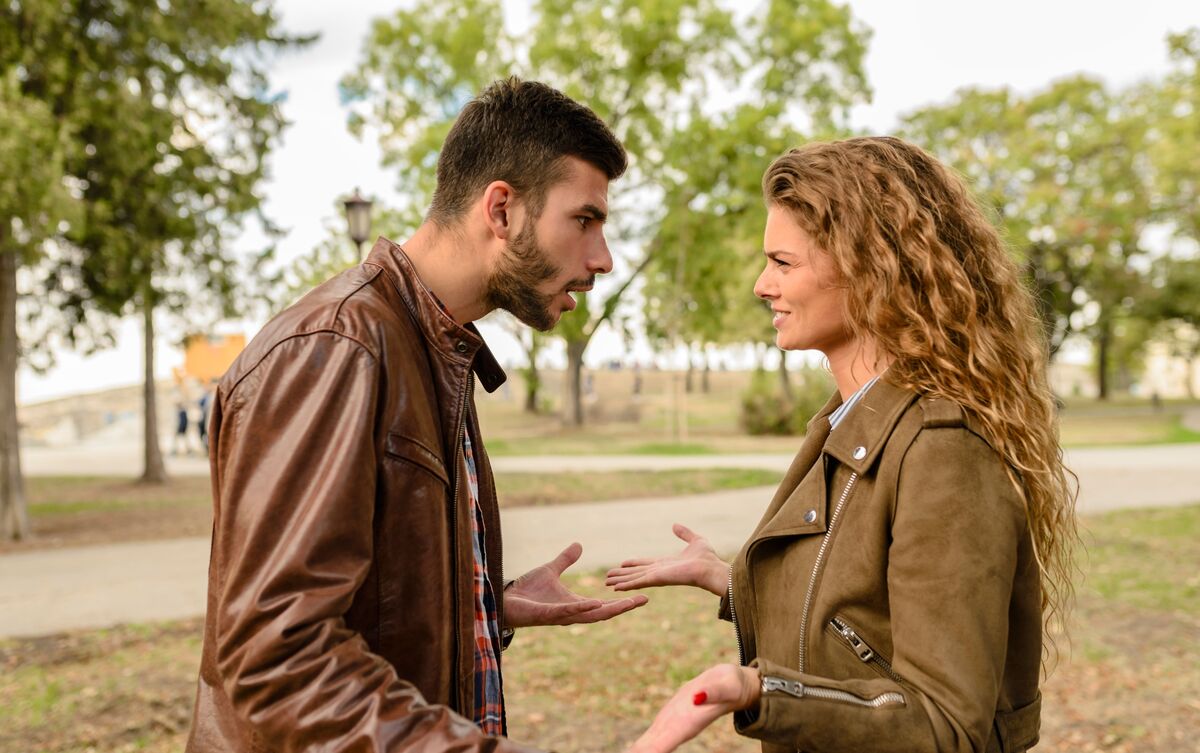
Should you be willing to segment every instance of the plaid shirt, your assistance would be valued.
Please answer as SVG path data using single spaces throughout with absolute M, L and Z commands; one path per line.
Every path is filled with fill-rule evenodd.
M 473 553 L 474 611 L 474 697 L 475 714 L 473 720 L 487 735 L 507 735 L 499 660 L 500 633 L 496 598 L 487 571 L 485 540 L 485 525 L 479 505 L 478 478 L 469 429 L 464 425 L 463 450 L 471 517 L 471 526 Z M 435 294 L 429 291 L 434 300 L 449 317 L 450 312 Z
M 506 731 L 502 683 L 498 658 L 499 636 L 498 614 L 495 595 L 487 573 L 485 547 L 485 526 L 478 500 L 478 478 L 469 432 L 464 428 L 463 444 L 466 475 L 472 515 L 472 536 L 474 556 L 474 593 L 475 607 L 474 630 L 474 675 L 475 721 L 486 735 L 505 735 Z

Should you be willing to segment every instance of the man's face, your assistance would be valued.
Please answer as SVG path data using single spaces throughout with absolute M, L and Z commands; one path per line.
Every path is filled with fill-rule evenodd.
M 507 310 L 527 325 L 542 331 L 552 329 L 564 311 L 574 310 L 576 304 L 569 292 L 591 290 L 595 275 L 612 271 L 612 260 L 603 232 L 607 211 L 608 177 L 594 165 L 569 156 L 566 160 L 566 176 L 548 190 L 540 217 L 533 219 L 527 215 L 519 233 L 509 241 L 488 282 L 486 295 L 489 306 Z

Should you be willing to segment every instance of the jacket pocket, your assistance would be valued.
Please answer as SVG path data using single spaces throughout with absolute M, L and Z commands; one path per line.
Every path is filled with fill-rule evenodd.
M 903 679 L 891 667 L 890 662 L 877 652 L 861 637 L 860 633 L 843 618 L 836 616 L 827 623 L 830 631 L 834 633 L 840 644 L 850 650 L 863 663 L 868 665 L 879 674 L 898 683 L 904 683 Z
M 444 463 L 438 455 L 419 441 L 394 433 L 388 432 L 385 450 L 387 456 L 416 465 L 433 475 L 444 484 L 449 485 L 449 478 Z

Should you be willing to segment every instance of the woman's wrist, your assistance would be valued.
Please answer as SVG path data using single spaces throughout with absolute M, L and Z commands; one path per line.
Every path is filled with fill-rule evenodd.
M 714 562 L 709 563 L 706 569 L 706 575 L 702 587 L 719 597 L 723 597 L 727 592 L 730 564 L 714 557 Z

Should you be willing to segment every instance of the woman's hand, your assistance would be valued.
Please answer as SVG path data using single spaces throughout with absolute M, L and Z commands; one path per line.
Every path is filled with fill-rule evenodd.
M 761 683 L 756 669 L 730 664 L 723 664 L 712 667 L 682 686 L 660 711 L 651 726 L 629 749 L 626 753 L 668 753 L 695 736 L 717 719 L 727 713 L 755 706 L 759 703 Z
M 701 588 L 719 596 L 725 595 L 728 579 L 728 563 L 719 558 L 707 540 L 681 524 L 675 524 L 672 529 L 676 536 L 688 544 L 679 554 L 665 557 L 633 559 L 622 562 L 621 566 L 607 572 L 606 584 L 618 592 L 656 586 L 687 585 Z

